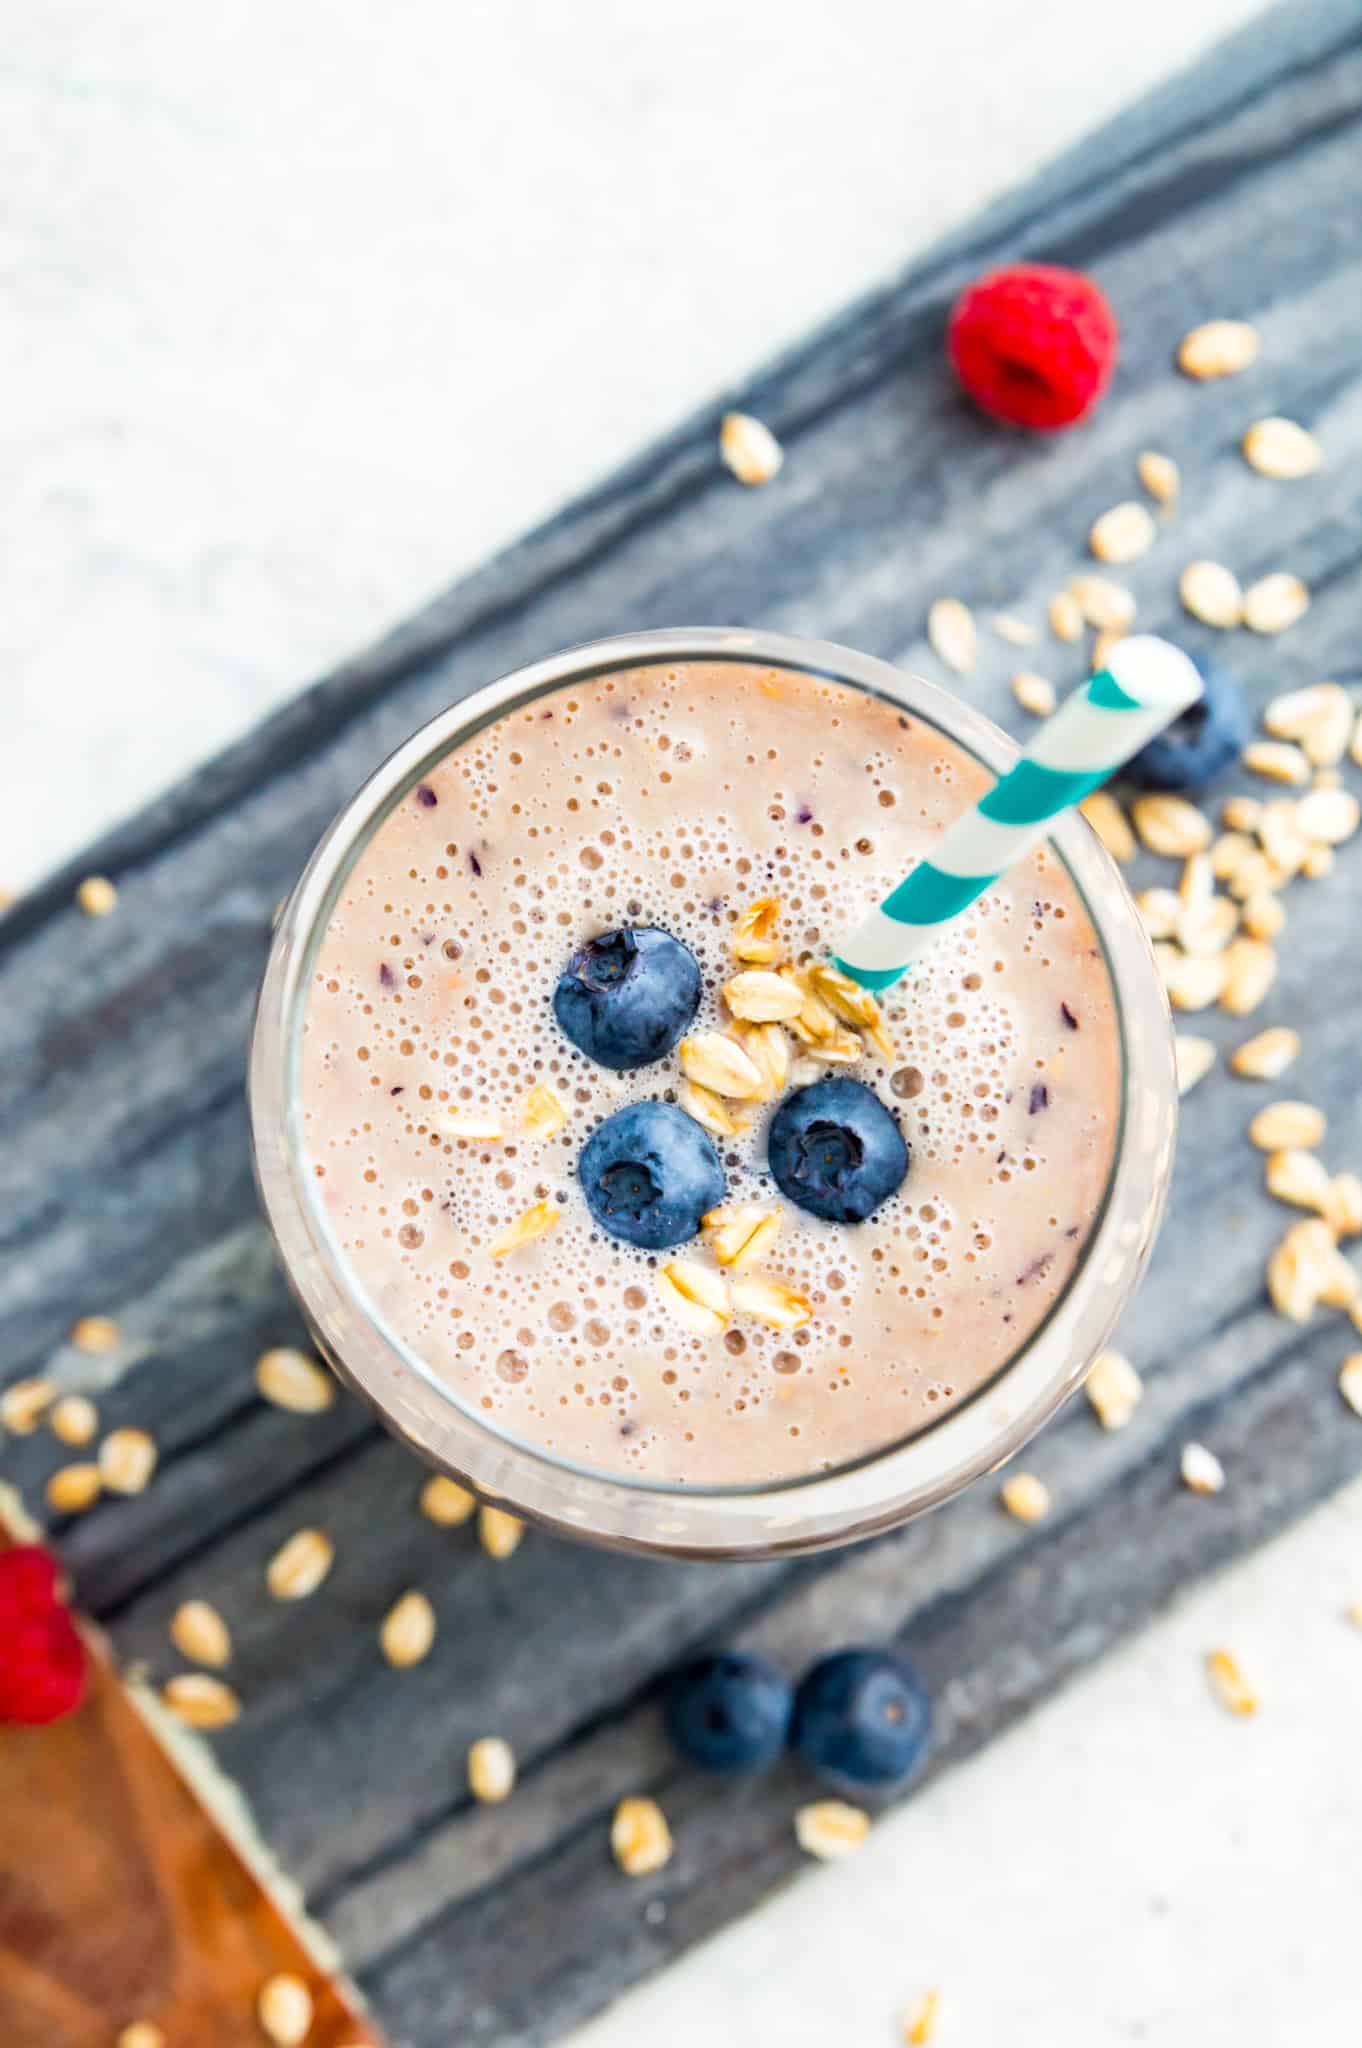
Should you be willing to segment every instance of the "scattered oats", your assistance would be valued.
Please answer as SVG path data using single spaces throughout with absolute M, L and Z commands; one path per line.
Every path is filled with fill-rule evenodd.
M 1318 1302 L 1334 1307 L 1349 1308 L 1362 1297 L 1362 1283 L 1336 1245 L 1328 1224 L 1320 1217 L 1293 1224 L 1267 1262 L 1267 1290 L 1278 1313 L 1297 1323 L 1307 1322 Z
M 774 1023 L 796 1017 L 803 1006 L 803 998 L 799 990 L 788 979 L 766 969 L 748 968 L 733 977 L 721 991 L 732 1015 L 743 1022 Z
M 1280 869 L 1264 852 L 1256 851 L 1244 858 L 1227 884 L 1229 893 L 1234 900 L 1243 903 L 1253 896 L 1279 888 L 1283 878 Z
M 1216 1494 L 1223 1490 L 1226 1480 L 1224 1469 L 1219 1459 L 1209 1449 L 1197 1442 L 1190 1442 L 1183 1447 L 1180 1460 L 1180 1470 L 1183 1483 L 1191 1490 L 1200 1494 Z
M 1242 918 L 1243 927 L 1250 937 L 1270 942 L 1279 935 L 1286 921 L 1286 911 L 1279 898 L 1265 889 L 1253 893 L 1244 903 Z
M 624 1873 L 631 1876 L 649 1875 L 661 1870 L 671 1859 L 673 1844 L 666 1818 L 657 1802 L 648 1797 L 634 1796 L 622 1799 L 617 1806 L 612 1820 L 610 1840 L 612 1852 L 617 1864 Z
M 1222 806 L 1221 815 L 1223 824 L 1234 834 L 1252 834 L 1256 832 L 1261 815 L 1262 805 L 1260 799 L 1245 795 L 1235 795 L 1226 799 Z
M 1254 1145 L 1267 1152 L 1301 1149 L 1310 1150 L 1322 1143 L 1327 1127 L 1324 1114 L 1313 1105 L 1302 1101 L 1283 1100 L 1265 1106 L 1256 1113 L 1249 1126 L 1249 1138 Z
M 1215 379 L 1240 372 L 1255 362 L 1259 354 L 1260 340 L 1257 330 L 1247 322 L 1225 319 L 1218 319 L 1202 324 L 1184 336 L 1177 353 L 1178 366 L 1186 374 L 1198 380 Z
M 166 2037 L 161 2029 L 152 2023 L 138 2021 L 122 2029 L 117 2038 L 116 2048 L 166 2048 Z
M 1347 750 L 1353 719 L 1353 706 L 1346 690 L 1335 682 L 1325 682 L 1282 694 L 1269 704 L 1263 716 L 1264 729 L 1275 738 L 1298 741 L 1315 767 L 1337 766 Z
M 719 434 L 719 447 L 722 460 L 739 482 L 752 487 L 764 485 L 775 477 L 783 465 L 784 452 L 777 438 L 764 423 L 752 416 L 741 412 L 730 412 L 722 418 Z
M 88 1510 L 100 1496 L 103 1484 L 99 1467 L 96 1463 L 82 1462 L 68 1465 L 53 1473 L 46 1484 L 45 1497 L 52 1509 L 58 1513 L 75 1514 Z
M 769 1327 L 780 1330 L 794 1330 L 802 1327 L 812 1319 L 814 1309 L 807 1298 L 786 1284 L 767 1276 L 748 1274 L 734 1280 L 732 1287 L 732 1302 L 735 1313 L 751 1316 Z
M 1199 852 L 1189 855 L 1184 864 L 1177 891 L 1180 907 L 1184 913 L 1206 910 L 1215 898 L 1215 875 L 1208 852 Z
M 1030 715 L 1043 718 L 1049 716 L 1054 710 L 1057 702 L 1054 686 L 1044 677 L 1031 671 L 1018 671 L 1011 679 L 1012 693 L 1019 706 Z
M 1312 787 L 1317 790 L 1337 790 L 1344 786 L 1342 773 L 1338 768 L 1326 766 L 1315 770 Z
M 566 1125 L 569 1115 L 568 1108 L 552 1085 L 546 1081 L 535 1085 L 526 1095 L 521 1105 L 521 1121 L 525 1130 L 533 1137 L 545 1139 L 553 1136 Z
M 1233 1015 L 1245 1015 L 1258 1007 L 1269 991 L 1275 978 L 1277 965 L 1275 951 L 1268 942 L 1246 937 L 1234 939 L 1219 958 L 1225 963 L 1225 978 L 1221 1000 L 1223 1007 Z
M 896 1058 L 895 1048 L 887 1032 L 879 1006 L 874 996 L 841 970 L 827 961 L 815 965 L 808 971 L 808 984 L 829 1010 L 857 1031 L 867 1036 L 887 1061 Z
M 1069 587 L 1087 624 L 1096 629 L 1108 631 L 1127 631 L 1135 619 L 1137 606 L 1135 597 L 1126 587 L 1112 580 L 1096 575 L 1081 574 L 1072 579 Z
M 1323 460 L 1322 449 L 1313 435 L 1291 419 L 1273 416 L 1255 422 L 1244 435 L 1242 445 L 1243 454 L 1250 466 L 1263 475 L 1280 480 L 1291 480 L 1305 477 L 1319 468 Z
M 75 899 L 79 909 L 91 918 L 105 917 L 117 907 L 118 895 L 115 885 L 107 878 L 100 876 L 89 876 L 80 883 L 75 893 Z
M 257 1998 L 257 2015 L 262 2029 L 276 2048 L 301 2048 L 314 2022 L 314 2001 L 306 1983 L 294 1973 L 279 1973 L 266 1981 Z
M 1096 790 L 1080 803 L 1079 810 L 1113 860 L 1123 866 L 1135 858 L 1136 842 L 1124 812 L 1108 790 Z
M 254 1370 L 258 1392 L 273 1405 L 295 1413 L 320 1413 L 330 1408 L 335 1400 L 335 1386 L 328 1374 L 308 1355 L 291 1347 L 275 1347 L 261 1355 Z
M 133 1427 L 121 1427 L 113 1431 L 104 1440 L 98 1452 L 99 1469 L 104 1489 L 120 1495 L 135 1495 L 145 1490 L 156 1468 L 158 1453 L 154 1440 L 146 1431 Z
M 1186 565 L 1179 579 L 1179 593 L 1184 609 L 1200 622 L 1215 628 L 1229 630 L 1240 625 L 1243 617 L 1244 595 L 1239 581 L 1226 566 L 1212 561 L 1196 560 Z
M 671 1316 L 697 1335 L 708 1337 L 720 1335 L 730 1320 L 728 1286 L 720 1274 L 694 1260 L 674 1259 L 654 1273 L 654 1284 L 664 1307 Z
M 738 961 L 754 965 L 772 965 L 779 959 L 782 948 L 776 936 L 776 927 L 780 912 L 780 902 L 772 896 L 755 900 L 740 917 L 730 936 L 730 950 Z
M 1282 883 L 1292 878 L 1299 870 L 1311 843 L 1300 828 L 1298 801 L 1293 798 L 1275 798 L 1265 804 L 1259 826 L 1259 838 L 1262 849 Z M 1246 873 L 1253 873 L 1246 865 L 1235 878 L 1242 884 Z
M 941 2000 L 940 1990 L 931 1989 L 916 2003 L 904 2020 L 903 2038 L 906 2048 L 926 2048 L 935 2038 Z
M 1108 564 L 1125 564 L 1135 561 L 1149 551 L 1157 536 L 1157 528 L 1148 508 L 1141 502 L 1131 500 L 1114 506 L 1095 521 L 1089 533 L 1088 544 L 1093 557 Z
M 791 1066 L 789 1039 L 779 1024 L 747 1024 L 734 1033 L 762 1078 L 761 1100 L 772 1100 L 784 1091 Z
M 233 1689 L 222 1680 L 202 1672 L 174 1676 L 163 1685 L 161 1695 L 164 1705 L 184 1725 L 201 1730 L 219 1729 L 235 1722 L 241 1713 L 241 1703 Z
M 1187 1012 L 1196 1012 L 1207 1008 L 1222 999 L 1227 981 L 1226 951 L 1201 955 L 1175 954 L 1161 961 L 1166 989 L 1173 1008 Z
M 1174 1040 L 1178 1094 L 1184 1097 L 1207 1075 L 1215 1064 L 1216 1052 L 1213 1042 L 1202 1037 L 1178 1034 Z
M 1126 637 L 1125 628 L 1102 630 L 1095 635 L 1089 661 L 1090 670 L 1094 673 L 1107 667 L 1112 650 Z
M 14 1382 L 0 1397 L 0 1424 L 14 1436 L 26 1436 L 35 1433 L 57 1392 L 51 1381 L 43 1377 L 33 1376 Z
M 1362 1418 L 1362 1353 L 1354 1353 L 1345 1360 L 1340 1370 L 1338 1384 L 1343 1398 L 1356 1415 Z
M 1297 802 L 1296 823 L 1308 841 L 1329 846 L 1340 845 L 1353 836 L 1362 820 L 1362 806 L 1351 792 L 1342 788 L 1319 787 L 1311 790 Z
M 860 1037 L 839 1025 L 831 1037 L 818 1040 L 809 1047 L 810 1056 L 817 1061 L 829 1064 L 847 1065 L 855 1063 L 864 1057 L 864 1047 Z
M 1356 1236 L 1362 1233 L 1362 1178 L 1352 1173 L 1342 1173 L 1335 1176 L 1330 1185 L 1328 1200 L 1323 1210 L 1324 1219 L 1336 1237 Z
M 201 1600 L 183 1602 L 175 1611 L 168 1627 L 173 1645 L 191 1662 L 214 1668 L 222 1668 L 232 1660 L 232 1641 L 227 1625 L 213 1605 Z
M 1309 782 L 1309 763 L 1302 749 L 1293 743 L 1268 740 L 1250 742 L 1241 753 L 1241 764 L 1251 772 L 1273 781 L 1299 786 Z
M 780 970 L 782 974 L 801 990 L 804 1000 L 798 1016 L 791 1020 L 789 1028 L 802 1045 L 810 1046 L 835 1036 L 838 1028 L 837 1017 L 820 995 L 816 992 L 809 976 L 787 967 Z
M 1302 861 L 1301 874 L 1307 879 L 1313 880 L 1322 878 L 1330 873 L 1335 863 L 1335 858 L 1332 848 L 1321 844 L 1313 844 Z
M 845 1858 L 863 1844 L 871 1828 L 871 1818 L 864 1810 L 839 1799 L 824 1799 L 802 1806 L 794 1815 L 794 1829 L 799 1846 L 808 1854 L 821 1861 L 836 1861 Z
M 1048 1488 L 1037 1476 L 1028 1472 L 1019 1472 L 1005 1480 L 1000 1489 L 1000 1500 L 1006 1511 L 1023 1523 L 1031 1524 L 1039 1522 L 1050 1513 L 1051 1498 Z
M 436 1474 L 425 1480 L 419 1498 L 420 1512 L 437 1525 L 447 1527 L 461 1526 L 473 1517 L 478 1505 L 475 1493 L 444 1475 Z
M 266 1567 L 266 1585 L 275 1599 L 292 1601 L 308 1597 L 315 1593 L 330 1573 L 334 1559 L 334 1544 L 321 1530 L 309 1527 L 298 1530 L 276 1551 Z
M 507 1511 L 485 1505 L 479 1508 L 478 1521 L 479 1540 L 484 1551 L 498 1561 L 505 1561 L 512 1556 L 523 1538 L 525 1526 L 522 1520 Z
M 760 1096 L 762 1083 L 761 1075 L 752 1061 L 734 1039 L 716 1030 L 681 1039 L 678 1056 L 681 1069 L 686 1078 L 715 1095 L 742 1100 Z
M 1008 613 L 998 613 L 993 615 L 991 622 L 993 629 L 998 636 L 1010 644 L 1017 646 L 1027 646 L 1035 643 L 1038 637 L 1036 630 L 1020 618 Z
M 927 637 L 931 647 L 941 661 L 954 672 L 965 675 L 973 670 L 977 655 L 977 634 L 974 619 L 968 608 L 958 599 L 948 597 L 936 600 L 930 607 L 927 622 Z
M 1288 572 L 1275 572 L 1257 580 L 1244 593 L 1244 624 L 1252 631 L 1261 635 L 1275 635 L 1284 631 L 1299 620 L 1309 608 L 1310 594 L 1302 580 Z
M 1154 853 L 1173 858 L 1184 858 L 1208 848 L 1212 839 L 1212 829 L 1205 815 L 1185 798 L 1164 794 L 1151 794 L 1139 797 L 1132 807 L 1133 823 L 1141 841 Z
M 1209 856 L 1213 875 L 1218 880 L 1227 882 L 1233 880 L 1244 863 L 1258 851 L 1255 842 L 1245 831 L 1229 830 L 1219 835 L 1212 844 Z M 1255 827 L 1262 807 L 1255 805 Z
M 66 1395 L 54 1403 L 48 1415 L 48 1424 L 53 1434 L 63 1443 L 73 1447 L 82 1446 L 92 1441 L 98 1431 L 98 1413 L 94 1403 L 86 1395 Z
M 1182 907 L 1177 893 L 1169 888 L 1153 887 L 1141 891 L 1136 898 L 1137 907 L 1148 936 L 1154 941 L 1169 939 L 1175 935 L 1182 913 Z
M 492 1240 L 489 1247 L 492 1258 L 502 1258 L 544 1235 L 554 1227 L 560 1218 L 561 1210 L 552 1201 L 542 1200 L 532 1205 L 505 1227 Z
M 469 1142 L 500 1142 L 504 1134 L 502 1121 L 494 1112 L 461 1107 L 436 1111 L 431 1118 L 432 1127 L 441 1135 Z
M 1175 460 L 1161 453 L 1152 450 L 1142 452 L 1137 459 L 1136 468 L 1139 481 L 1150 496 L 1162 505 L 1173 506 L 1177 502 L 1180 486 L 1180 473 Z
M 427 1656 L 435 1640 L 436 1618 L 432 1603 L 422 1591 L 409 1591 L 398 1599 L 382 1622 L 379 1637 L 382 1653 L 392 1668 L 403 1669 L 416 1665 Z
M 1232 1714 L 1246 1716 L 1254 1714 L 1260 1705 L 1259 1697 L 1244 1675 L 1236 1659 L 1230 1651 L 1220 1649 L 1210 1652 L 1207 1658 L 1207 1668 L 1213 1688 L 1222 1705 Z
M 81 1317 L 71 1328 L 68 1339 L 76 1349 L 92 1354 L 104 1354 L 117 1349 L 120 1339 L 119 1324 L 112 1318 L 103 1314 Z
M 754 1203 L 716 1207 L 702 1217 L 702 1228 L 719 1264 L 741 1270 L 755 1264 L 773 1248 L 782 1227 L 779 1212 Z
M 1086 1394 L 1103 1428 L 1112 1431 L 1122 1428 L 1130 1421 L 1143 1395 L 1143 1384 L 1138 1373 L 1125 1356 L 1113 1348 L 1099 1353 L 1089 1371 L 1085 1384 Z
M 490 1736 L 475 1740 L 468 1751 L 467 1772 L 469 1787 L 475 1798 L 484 1803 L 501 1803 L 509 1797 L 516 1780 L 516 1763 L 510 1743 L 500 1737 Z
M 679 1104 L 697 1123 L 716 1136 L 734 1136 L 746 1126 L 746 1120 L 738 1115 L 715 1093 L 687 1079 L 682 1079 L 678 1091 Z
M 1054 635 L 1062 641 L 1071 644 L 1081 639 L 1084 625 L 1083 616 L 1077 600 L 1070 591 L 1065 590 L 1055 594 L 1048 605 L 1048 622 Z

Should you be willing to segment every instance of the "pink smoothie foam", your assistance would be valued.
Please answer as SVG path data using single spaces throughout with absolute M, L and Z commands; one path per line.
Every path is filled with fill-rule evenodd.
M 790 1087 L 836 1072 L 861 1080 L 895 1111 L 912 1157 L 903 1187 L 863 1224 L 825 1224 L 785 1201 L 766 1170 L 770 1104 L 733 1106 L 748 1127 L 718 1140 L 730 1203 L 756 1203 L 778 1215 L 781 1230 L 761 1269 L 807 1299 L 813 1318 L 790 1330 L 738 1313 L 720 1334 L 697 1335 L 666 1309 L 656 1276 L 673 1256 L 714 1263 L 704 1242 L 646 1254 L 594 1225 L 575 1173 L 583 1144 L 602 1119 L 631 1101 L 679 1098 L 678 1054 L 626 1075 L 593 1066 L 559 1031 L 550 1005 L 557 977 L 582 941 L 625 922 L 663 927 L 693 950 L 706 991 L 692 1032 L 732 1029 L 720 992 L 735 970 L 733 928 L 756 898 L 778 899 L 777 934 L 789 965 L 815 963 L 989 785 L 990 774 L 940 732 L 881 700 L 797 671 L 701 662 L 626 671 L 566 688 L 498 721 L 448 754 L 380 826 L 347 881 L 321 945 L 309 1001 L 303 1059 L 303 1110 L 309 1171 L 356 1288 L 387 1326 L 489 1427 L 608 1474 L 673 1483 L 746 1486 L 830 1469 L 920 1432 L 996 1376 L 1069 1284 L 1108 1185 L 1119 1113 L 1120 1040 L 1102 948 L 1066 869 L 1044 846 L 998 882 L 881 1004 L 895 1055 L 825 1069 L 792 1039 Z M 540 1201 L 561 1210 L 551 1230 L 502 1258 L 490 1249 L 499 1232 Z M 547 1082 L 569 1113 L 547 1137 L 526 1128 L 524 1098 Z M 448 1136 L 458 1115 L 484 1118 L 500 1140 Z

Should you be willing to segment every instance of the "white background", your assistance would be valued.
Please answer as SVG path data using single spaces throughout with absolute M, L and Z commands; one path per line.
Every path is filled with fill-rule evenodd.
M 5 724 L 0 885 L 20 886 L 480 558 L 1252 12 L 1237 0 L 1152 0 L 1122 8 L 1028 0 L 744 0 L 388 0 L 221 0 L 212 9 L 162 0 L 47 0 L 9 11 L 0 59 L 6 317 L 0 332 L 0 678 Z M 1356 1910 L 1362 1639 L 1340 1616 L 1362 1592 L 1362 1492 L 1355 1491 L 1253 1561 L 1191 1596 L 1176 1614 L 879 1829 L 854 1861 L 802 1883 L 635 1995 L 580 2045 L 893 2043 L 901 2007 L 932 1983 L 944 1989 L 943 2048 L 1115 2048 L 1133 2042 L 1239 2048 L 1351 2042 L 1360 2006 Z M 1231 1723 L 1207 1698 L 1200 1659 L 1229 1641 L 1260 1680 L 1266 1705 L 1254 1723 Z

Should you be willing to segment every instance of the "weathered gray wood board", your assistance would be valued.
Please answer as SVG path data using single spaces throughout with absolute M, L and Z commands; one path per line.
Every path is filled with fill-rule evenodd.
M 395 2039 L 413 2048 L 545 2042 L 790 1874 L 796 1774 L 719 1794 L 668 1759 L 648 1701 L 657 1674 L 688 1646 L 713 1637 L 759 1643 L 790 1662 L 856 1636 L 900 1638 L 926 1668 L 941 1701 L 940 1769 L 988 1738 L 1201 1573 L 1264 1537 L 1362 1467 L 1362 1442 L 1333 1385 L 1351 1333 L 1336 1317 L 1296 1333 L 1266 1311 L 1261 1269 L 1285 1218 L 1264 1196 L 1242 1126 L 1263 1091 L 1216 1076 L 1188 1101 L 1173 1209 L 1152 1276 L 1122 1333 L 1149 1386 L 1135 1423 L 1112 1438 L 1072 1408 L 1027 1457 L 1054 1489 L 1055 1517 L 1030 1533 L 1001 1516 L 987 1488 L 894 1538 L 811 1565 L 725 1568 L 625 1560 L 532 1537 L 501 1567 L 414 1513 L 420 1474 L 353 1404 L 311 1421 L 263 1408 L 250 1384 L 255 1351 L 298 1332 L 255 1214 L 242 1109 L 243 1046 L 272 911 L 325 821 L 377 757 L 438 707 L 516 663 L 579 639 L 652 624 L 744 622 L 814 632 L 932 671 L 922 634 L 928 603 L 945 592 L 1043 620 L 1045 599 L 1077 567 L 1092 516 L 1132 491 L 1136 452 L 1158 446 L 1182 463 L 1185 503 L 1150 556 L 1127 573 L 1147 624 L 1204 647 L 1173 595 L 1179 567 L 1207 555 L 1250 577 L 1285 566 L 1312 585 L 1310 615 L 1280 642 L 1240 635 L 1224 650 L 1258 695 L 1323 676 L 1361 681 L 1362 7 L 1333 0 L 1271 14 L 775 366 L 735 399 L 772 422 L 789 453 L 776 485 L 744 493 L 714 462 L 716 406 L 114 834 L 82 862 L 119 880 L 118 916 L 90 925 L 69 906 L 74 869 L 13 912 L 0 935 L 0 1347 L 7 1379 L 49 1364 L 71 1382 L 109 1379 L 102 1414 L 151 1426 L 163 1455 L 153 1488 L 59 1531 L 82 1593 L 126 1653 L 169 1669 L 164 1623 L 186 1593 L 212 1597 L 233 1624 L 246 1715 L 217 1742 L 281 1859 L 340 1937 Z M 1124 362 L 1096 422 L 1049 444 L 1000 433 L 971 414 L 942 372 L 941 323 L 958 284 L 985 265 L 1027 254 L 1094 267 L 1124 321 Z M 1303 1028 L 1299 1090 L 1329 1106 L 1331 1160 L 1362 1161 L 1360 845 L 1326 882 L 1294 886 L 1277 987 L 1258 1018 Z M 606 1817 L 620 1793 L 660 1787 L 678 1837 L 675 1862 L 655 1880 L 627 1883 L 608 1862 Z M 1175 341 L 1199 318 L 1251 316 L 1263 332 L 1262 362 L 1239 380 L 1197 388 L 1172 370 Z M 1312 423 L 1329 454 L 1320 476 L 1289 486 L 1252 476 L 1236 451 L 1245 424 L 1272 410 Z M 306 1521 L 333 1532 L 338 1564 L 324 1592 L 294 1610 L 264 1598 L 261 1568 L 279 1539 Z M 442 1622 L 435 1654 L 402 1677 L 380 1663 L 373 1628 L 391 1596 L 412 1583 L 430 1589 Z M 507 1809 L 472 1811 L 462 1785 L 465 1743 L 493 1729 L 516 1743 L 523 1783 Z M 1219 1450 L 1233 1484 L 1214 1502 L 1179 1489 L 1176 1450 L 1192 1434 Z M 75 1314 L 117 1312 L 126 1348 L 111 1361 L 78 1360 L 61 1342 Z M 4 1470 L 36 1504 L 58 1447 L 42 1436 L 3 1447 Z M 991 641 L 970 693 L 1007 723 L 1015 652 Z M 1063 684 L 1078 679 L 1080 655 L 1050 642 L 1025 658 Z M 1219 1016 L 1203 1028 L 1228 1046 L 1249 1028 Z

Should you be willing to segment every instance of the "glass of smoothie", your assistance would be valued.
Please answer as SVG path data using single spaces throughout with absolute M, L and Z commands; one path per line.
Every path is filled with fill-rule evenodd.
M 1016 1452 L 1080 1383 L 1140 1276 L 1165 1202 L 1177 1097 L 1167 1005 L 1142 924 L 1115 867 L 1077 813 L 995 884 L 876 1005 L 825 971 L 831 950 L 1017 757 L 1005 734 L 942 688 L 844 648 L 762 632 L 699 629 L 641 634 L 574 649 L 502 678 L 434 719 L 381 765 L 326 832 L 280 918 L 263 982 L 251 1055 L 251 1115 L 260 1188 L 289 1279 L 325 1357 L 419 1455 L 500 1505 L 582 1538 L 667 1554 L 726 1557 L 800 1552 L 882 1530 L 945 1500 Z

